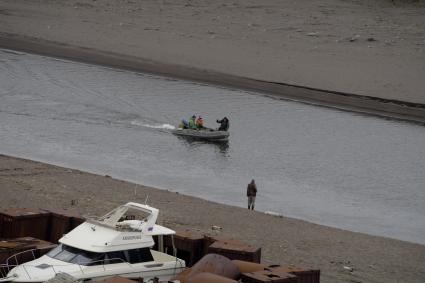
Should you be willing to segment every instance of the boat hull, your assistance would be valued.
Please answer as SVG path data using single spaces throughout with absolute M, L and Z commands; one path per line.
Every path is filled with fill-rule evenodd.
M 225 131 L 221 131 L 210 129 L 195 130 L 189 129 L 177 129 L 172 131 L 172 133 L 176 135 L 185 137 L 198 140 L 215 141 L 227 141 L 229 137 L 229 132 Z
M 35 261 L 24 264 L 14 269 L 9 273 L 9 277 L 2 280 L 0 282 L 31 283 L 45 282 L 53 278 L 60 273 L 65 273 L 79 281 L 100 281 L 113 276 L 119 276 L 131 279 L 138 278 L 143 278 L 146 280 L 156 277 L 164 281 L 170 280 L 170 278 L 181 272 L 185 269 L 185 265 L 183 261 L 178 258 L 176 262 L 150 263 L 131 264 L 127 263 L 111 264 L 92 266 L 83 266 L 75 264 L 61 265 L 51 266 L 45 269 L 40 269 L 39 261 Z M 15 272 L 16 276 L 12 276 Z

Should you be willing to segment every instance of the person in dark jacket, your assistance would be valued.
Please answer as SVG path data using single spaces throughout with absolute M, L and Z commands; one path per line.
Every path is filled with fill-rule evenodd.
M 254 210 L 256 194 L 257 192 L 257 187 L 253 178 L 252 181 L 248 184 L 247 189 L 248 205 L 248 209 L 253 210 Z
M 222 118 L 224 119 L 218 120 L 217 119 L 217 123 L 220 123 L 220 127 L 217 129 L 220 131 L 227 131 L 229 128 L 229 121 L 227 117 Z

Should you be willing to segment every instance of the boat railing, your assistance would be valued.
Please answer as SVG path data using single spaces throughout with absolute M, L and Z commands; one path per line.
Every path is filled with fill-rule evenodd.
M 110 259 L 105 259 L 89 261 L 85 262 L 64 264 L 62 265 L 57 264 L 47 266 L 51 268 L 55 276 L 59 273 L 62 273 L 61 269 L 65 267 L 74 266 L 78 266 L 80 272 L 84 276 L 84 267 L 96 265 L 94 266 L 102 266 L 103 271 L 106 272 L 105 264 L 112 264 L 109 262 L 116 263 L 124 263 L 128 265 L 128 267 L 133 268 L 133 267 L 130 263 L 126 261 L 121 258 L 112 258 Z M 7 275 L 13 268 L 18 266 L 22 267 L 26 274 L 30 280 L 32 279 L 30 273 L 27 269 L 29 267 L 33 267 L 37 266 L 24 263 L 20 265 L 16 260 L 16 264 L 10 264 L 8 260 L 21 254 L 28 252 L 32 252 L 35 260 L 35 256 L 34 251 L 38 249 L 32 249 L 34 250 L 29 250 L 18 253 L 10 257 L 6 260 L 6 264 L 0 264 L 0 282 L 2 282 L 4 278 L 8 278 Z M 100 262 L 103 264 L 95 264 Z
M 53 248 L 51 247 L 47 247 L 43 248 L 36 248 L 23 251 L 14 254 L 6 259 L 5 264 L 0 264 L 0 275 L 1 275 L 0 279 L 7 277 L 7 275 L 11 269 L 21 264 L 18 259 L 20 257 L 24 258 L 27 255 L 32 256 L 32 258 L 30 258 L 26 261 L 30 261 L 33 260 L 37 258 L 36 252 L 40 251 L 49 250 Z M 14 264 L 11 263 L 12 260 L 14 260 Z

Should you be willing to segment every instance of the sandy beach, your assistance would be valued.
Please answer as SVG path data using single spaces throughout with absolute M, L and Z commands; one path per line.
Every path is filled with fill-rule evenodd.
M 425 5 L 423 1 L 352 1 L 324 0 L 319 2 L 301 1 L 213 1 L 136 1 L 84 0 L 62 1 L 5 1 L 0 2 L 0 46 L 32 52 L 155 73 L 282 94 L 289 98 L 341 108 L 418 121 L 425 121 L 425 98 L 424 94 L 425 68 L 425 17 Z
M 321 269 L 322 282 L 425 282 L 425 246 L 401 241 L 331 228 L 285 217 L 277 217 L 254 211 L 215 203 L 177 193 L 160 190 L 117 180 L 107 176 L 101 176 L 26 160 L 0 155 L 0 207 L 57 208 L 76 210 L 85 215 L 102 215 L 118 205 L 128 201 L 144 202 L 147 196 L 149 204 L 160 209 L 160 221 L 165 225 L 175 229 L 184 229 L 189 228 L 208 234 L 217 234 L 242 240 L 262 248 L 262 262 L 267 264 L 280 263 Z M 219 231 L 210 229 L 214 225 L 223 228 Z M 343 266 L 354 268 L 352 273 Z M 77 204 L 71 205 L 72 199 Z

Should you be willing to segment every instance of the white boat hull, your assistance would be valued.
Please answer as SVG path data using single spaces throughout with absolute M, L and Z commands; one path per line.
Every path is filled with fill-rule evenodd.
M 166 281 L 175 275 L 181 272 L 185 269 L 185 263 L 179 259 L 162 263 L 154 262 L 148 262 L 133 264 L 126 263 L 108 264 L 92 266 L 86 266 L 75 264 L 69 264 L 44 256 L 36 260 L 17 266 L 9 272 L 7 282 L 23 282 L 27 283 L 44 282 L 53 278 L 59 273 L 65 273 L 80 281 L 97 281 L 114 276 L 119 276 L 133 279 L 144 278 L 145 281 L 155 277 L 159 278 L 162 281 Z M 40 268 L 40 264 L 47 267 Z

